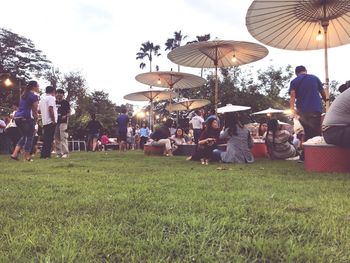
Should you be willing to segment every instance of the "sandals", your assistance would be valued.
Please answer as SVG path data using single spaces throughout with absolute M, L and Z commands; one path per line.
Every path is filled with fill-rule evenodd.
M 10 157 L 12 160 L 19 161 L 18 157 L 13 157 L 15 156 L 10 155 Z

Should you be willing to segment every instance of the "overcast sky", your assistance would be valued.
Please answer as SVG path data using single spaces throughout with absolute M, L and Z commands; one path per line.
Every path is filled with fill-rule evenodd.
M 136 61 L 136 55 L 142 43 L 148 41 L 161 45 L 162 51 L 162 56 L 155 59 L 154 65 L 158 64 L 163 72 L 172 68 L 176 69 L 176 65 L 167 60 L 164 44 L 167 38 L 173 37 L 173 32 L 181 30 L 191 41 L 198 35 L 211 34 L 212 39 L 247 41 L 258 43 L 248 32 L 245 25 L 245 18 L 246 12 L 252 1 L 248 0 L 137 0 L 121 1 L 109 0 L 62 0 L 58 1 L 48 0 L 13 0 L 1 2 L 0 26 L 33 40 L 37 48 L 42 50 L 53 63 L 61 72 L 81 71 L 86 79 L 90 90 L 103 90 L 109 93 L 111 100 L 119 104 L 127 102 L 122 97 L 128 93 L 145 90 L 147 86 L 137 82 L 134 77 L 140 73 L 148 71 L 147 67 L 143 70 L 139 69 L 140 60 Z M 309 73 L 319 76 L 324 81 L 324 54 L 323 50 L 315 51 L 287 51 L 268 47 L 270 54 L 261 61 L 254 63 L 254 69 L 265 68 L 270 65 L 283 66 L 290 64 L 294 67 L 302 64 L 306 66 Z M 342 83 L 350 78 L 349 71 L 347 66 L 350 52 L 350 45 L 329 49 L 329 72 L 330 80 L 337 80 Z M 197 74 L 200 70 L 182 67 L 181 71 Z

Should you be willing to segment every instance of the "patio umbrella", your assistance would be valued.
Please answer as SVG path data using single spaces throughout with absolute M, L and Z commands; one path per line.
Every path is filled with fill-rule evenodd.
M 324 48 L 325 64 L 325 84 L 327 97 L 329 97 L 328 55 L 328 47 L 334 47 L 350 43 L 350 1 L 346 0 L 269 0 L 254 0 L 249 8 L 246 17 L 246 23 L 248 30 L 253 37 L 263 43 L 273 47 L 290 50 L 314 50 Z M 323 36 L 323 42 L 315 39 L 321 40 Z
M 253 113 L 252 114 L 252 115 L 267 114 L 279 113 L 283 113 L 285 112 L 284 110 L 274 109 L 269 107 L 268 109 Z
M 168 58 L 173 62 L 179 65 L 200 68 L 215 68 L 215 108 L 217 111 L 218 97 L 218 75 L 217 71 L 218 67 L 228 67 L 237 66 L 250 63 L 258 60 L 264 57 L 268 54 L 268 50 L 264 46 L 257 44 L 248 42 L 234 41 L 215 40 L 213 41 L 209 41 L 194 43 L 179 47 L 168 53 Z
M 153 105 L 154 101 L 156 101 L 167 100 L 169 97 L 178 95 L 175 92 L 167 90 L 157 89 L 149 89 L 149 90 L 138 92 L 128 94 L 124 96 L 124 99 L 134 101 L 149 101 L 151 105 L 150 112 L 150 125 L 152 129 L 153 123 Z
M 165 109 L 171 112 L 172 111 L 184 111 L 191 110 L 203 107 L 209 104 L 210 104 L 210 102 L 209 100 L 201 99 L 188 99 L 190 100 L 186 100 L 172 104 L 168 105 Z
M 136 76 L 136 80 L 144 84 L 156 87 L 160 87 L 174 89 L 183 89 L 188 88 L 199 87 L 205 84 L 207 82 L 204 78 L 191 74 L 181 72 L 165 71 L 159 71 L 155 72 L 149 72 L 140 74 Z
M 248 110 L 252 108 L 248 106 L 244 106 L 228 104 L 226 106 L 218 108 L 217 111 L 219 113 L 235 112 Z

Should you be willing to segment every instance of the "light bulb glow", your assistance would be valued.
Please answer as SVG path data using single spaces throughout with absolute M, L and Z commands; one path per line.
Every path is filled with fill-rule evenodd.
M 235 62 L 233 63 L 237 62 L 237 59 L 235 54 L 234 54 L 231 60 L 233 61 L 231 62 Z
M 8 78 L 4 81 L 5 86 L 8 87 L 13 85 L 12 81 Z
M 323 40 L 323 35 L 321 31 L 322 30 L 319 30 L 317 36 L 316 35 L 316 40 L 319 41 Z
M 157 84 L 159 84 L 160 86 L 161 82 L 160 77 L 157 82 Z

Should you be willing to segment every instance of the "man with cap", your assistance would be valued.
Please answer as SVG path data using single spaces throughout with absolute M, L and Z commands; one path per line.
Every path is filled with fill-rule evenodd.
M 307 74 L 307 69 L 303 66 L 297 66 L 295 69 L 295 74 L 298 76 L 292 80 L 290 84 L 289 92 L 290 96 L 290 108 L 292 112 L 300 116 L 299 120 L 304 129 L 304 141 L 305 141 L 316 136 L 321 136 L 321 121 L 322 105 L 321 96 L 324 101 L 327 101 L 326 94 L 323 88 L 323 86 L 319 78 L 311 74 Z M 300 159 L 303 160 L 304 156 L 302 152 Z

